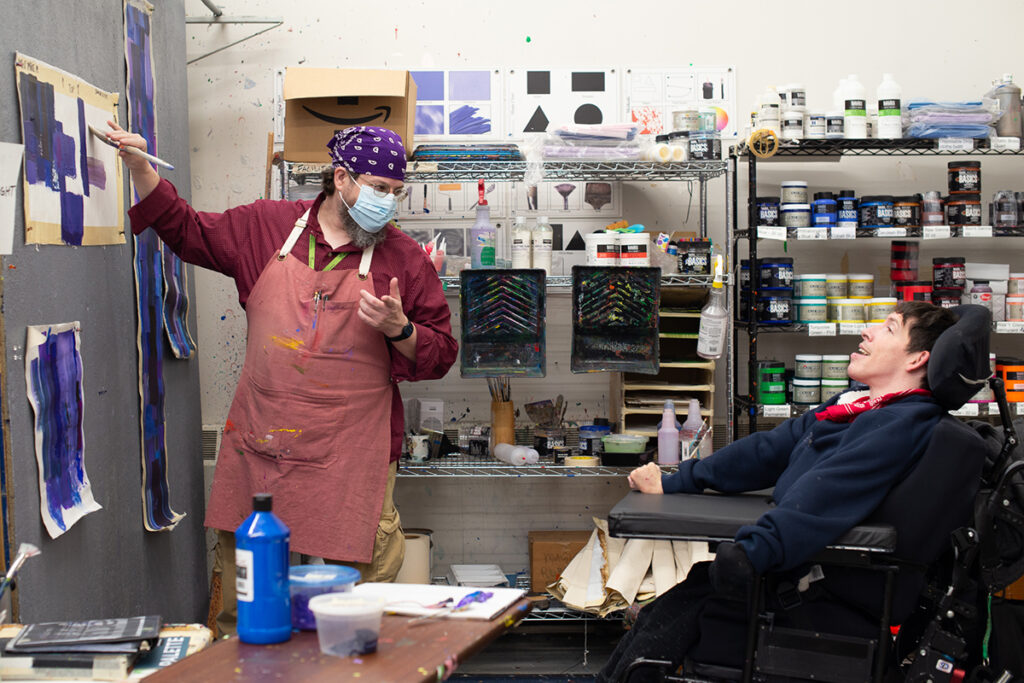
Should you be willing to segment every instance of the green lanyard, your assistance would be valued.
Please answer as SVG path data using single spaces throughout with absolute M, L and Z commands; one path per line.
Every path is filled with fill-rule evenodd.
M 315 270 L 314 262 L 315 264 L 315 236 L 311 233 L 309 237 L 309 249 L 308 264 L 310 268 Z M 324 273 L 335 268 L 344 258 L 348 256 L 350 252 L 346 252 L 337 255 L 329 262 L 323 270 Z

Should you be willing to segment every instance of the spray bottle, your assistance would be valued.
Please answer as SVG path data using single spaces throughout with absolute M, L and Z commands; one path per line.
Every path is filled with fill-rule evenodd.
M 235 531 L 236 551 L 237 634 L 242 642 L 257 644 L 283 643 L 291 638 L 292 630 L 289 578 L 289 548 L 290 532 L 287 526 L 272 513 L 272 494 L 262 493 L 253 496 L 253 512 Z
M 726 293 L 723 283 L 723 274 L 724 266 L 723 259 L 720 255 L 715 257 L 714 270 L 714 278 L 708 301 L 701 310 L 697 346 L 697 354 L 703 358 L 716 359 L 720 357 L 724 351 L 726 336 L 728 328 L 728 314 L 726 304 Z
M 680 432 L 677 426 L 673 400 L 665 400 L 663 414 L 660 426 L 657 433 L 658 441 L 658 465 L 673 465 L 678 464 L 680 457 Z
M 476 211 L 476 219 L 470 231 L 471 249 L 471 267 L 475 269 L 495 267 L 496 228 L 490 222 L 489 206 L 485 196 L 484 181 L 481 177 L 478 181 L 478 195 L 479 199 Z

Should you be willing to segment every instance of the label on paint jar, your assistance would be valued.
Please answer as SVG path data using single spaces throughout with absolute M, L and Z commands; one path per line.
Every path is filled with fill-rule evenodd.
M 772 204 L 761 204 L 758 206 L 759 214 L 759 223 L 763 225 L 778 225 L 779 221 L 779 209 L 778 205 Z
M 866 101 L 862 99 L 845 100 L 845 116 L 861 116 L 866 117 Z
M 901 99 L 880 99 L 878 102 L 878 117 L 888 116 L 901 117 Z
M 828 116 L 826 119 L 826 135 L 835 135 L 842 136 L 845 130 L 844 119 L 842 116 Z

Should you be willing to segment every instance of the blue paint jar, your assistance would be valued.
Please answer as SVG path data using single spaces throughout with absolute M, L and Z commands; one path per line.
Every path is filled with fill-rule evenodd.
M 791 308 L 792 296 L 792 288 L 764 288 L 759 293 L 757 305 L 758 322 L 762 324 L 775 325 L 788 324 L 792 322 Z
M 867 228 L 888 227 L 893 225 L 894 213 L 892 196 L 866 196 L 861 199 L 859 206 L 859 219 L 860 227 Z
M 237 635 L 242 642 L 254 644 L 268 644 L 284 642 L 291 638 L 292 628 L 289 582 L 289 548 L 290 532 L 287 526 L 272 513 L 272 495 L 264 493 L 253 496 L 253 512 L 235 531 L 236 551 Z
M 774 257 L 765 259 L 760 262 L 760 286 L 765 289 L 772 288 L 792 288 L 794 272 L 793 265 L 793 259 L 786 257 Z
M 780 215 L 779 211 L 780 201 L 780 197 L 758 197 L 756 200 L 758 215 L 758 225 L 767 226 L 776 226 L 780 225 Z
M 814 194 L 814 199 L 812 203 L 812 221 L 814 226 L 819 227 L 834 227 L 837 223 L 837 202 L 832 192 L 819 192 Z
M 851 227 L 856 228 L 859 224 L 858 201 L 853 190 L 841 190 L 837 199 L 837 227 Z
M 579 454 L 582 456 L 600 456 L 603 451 L 603 446 L 602 437 L 611 433 L 611 429 L 609 425 L 595 425 L 583 425 L 579 427 Z

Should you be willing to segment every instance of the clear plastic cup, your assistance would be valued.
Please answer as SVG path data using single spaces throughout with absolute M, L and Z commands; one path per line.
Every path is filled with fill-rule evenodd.
M 376 652 L 385 600 L 382 596 L 364 596 L 353 593 L 327 593 L 313 597 L 308 604 L 315 616 L 317 631 L 321 652 L 328 655 L 343 657 L 366 654 Z
M 317 595 L 334 592 L 351 592 L 354 585 L 360 580 L 360 572 L 353 568 L 341 565 L 328 565 L 297 565 L 289 568 L 289 576 L 293 627 L 302 630 L 315 630 L 316 626 L 315 618 L 309 607 L 310 600 Z

